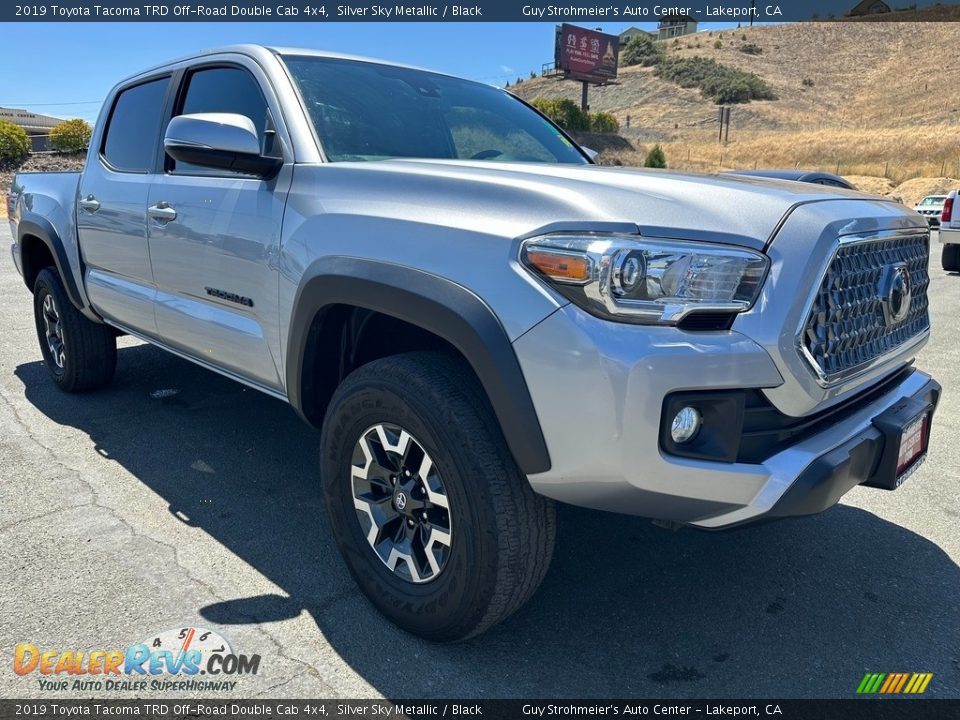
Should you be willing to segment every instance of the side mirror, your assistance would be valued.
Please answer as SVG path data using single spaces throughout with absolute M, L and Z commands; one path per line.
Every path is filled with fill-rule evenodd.
M 265 177 L 273 177 L 282 165 L 282 159 L 263 155 L 253 121 L 244 115 L 228 113 L 201 113 L 181 115 L 173 118 L 168 124 L 164 138 L 164 150 L 177 161 L 212 168 L 230 170 Z
M 599 155 L 599 152 L 590 148 L 586 147 L 582 147 L 583 150 L 587 155 L 592 162 L 596 162 Z

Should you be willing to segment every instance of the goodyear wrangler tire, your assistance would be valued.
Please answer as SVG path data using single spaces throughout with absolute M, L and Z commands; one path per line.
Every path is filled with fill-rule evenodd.
M 424 352 L 399 355 L 370 362 L 350 374 L 337 390 L 327 410 L 321 438 L 321 470 L 328 513 L 338 547 L 360 588 L 380 611 L 405 630 L 434 641 L 461 640 L 480 633 L 512 614 L 533 595 L 549 567 L 555 536 L 555 508 L 552 502 L 534 493 L 511 456 L 488 403 L 471 371 L 458 359 L 440 353 Z
M 75 393 L 93 390 L 109 384 L 113 377 L 117 361 L 116 336 L 111 328 L 93 322 L 82 315 L 70 301 L 59 276 L 53 268 L 46 268 L 38 274 L 34 287 L 34 308 L 36 329 L 42 355 L 51 377 L 56 385 L 66 392 Z

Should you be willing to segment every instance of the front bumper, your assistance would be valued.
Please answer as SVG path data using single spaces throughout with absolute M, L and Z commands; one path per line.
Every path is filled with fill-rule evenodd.
M 679 391 L 778 387 L 784 381 L 765 349 L 738 332 L 692 333 L 673 328 L 633 326 L 597 320 L 574 306 L 565 306 L 516 341 L 515 347 L 540 419 L 553 466 L 548 472 L 528 476 L 536 492 L 570 504 L 678 522 L 708 529 L 721 529 L 767 519 L 819 512 L 836 503 L 849 489 L 869 479 L 875 471 L 885 441 L 872 421 L 904 398 L 927 395 L 935 406 L 940 387 L 922 372 L 913 370 L 861 405 L 855 405 L 834 423 L 821 423 L 816 430 L 759 463 L 712 461 L 680 458 L 664 453 L 658 440 L 664 397 Z

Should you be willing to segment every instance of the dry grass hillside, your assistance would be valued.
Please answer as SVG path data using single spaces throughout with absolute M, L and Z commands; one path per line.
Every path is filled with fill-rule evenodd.
M 682 89 L 655 76 L 652 68 L 622 68 L 618 84 L 590 90 L 591 109 L 612 112 L 621 123 L 621 132 L 637 146 L 637 154 L 623 153 L 614 158 L 625 164 L 637 164 L 637 157 L 653 142 L 663 143 L 671 167 L 705 170 L 764 167 L 798 167 L 890 179 L 895 185 L 914 177 L 960 176 L 960 66 L 953 60 L 954 49 L 960 45 L 960 22 L 876 23 L 823 22 L 760 27 L 698 33 L 664 45 L 670 55 L 706 57 L 757 74 L 769 84 L 779 99 L 733 105 L 729 144 L 717 143 L 717 106 L 695 89 Z M 579 102 L 580 84 L 539 77 L 512 88 L 524 98 L 565 97 Z M 750 55 L 738 50 L 745 42 L 760 46 L 762 54 Z

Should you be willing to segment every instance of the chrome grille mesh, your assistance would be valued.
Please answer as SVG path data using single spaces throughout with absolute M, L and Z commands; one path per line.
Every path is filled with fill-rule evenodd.
M 904 237 L 883 238 L 840 245 L 815 295 L 800 337 L 804 356 L 823 379 L 829 381 L 854 373 L 857 369 L 890 352 L 929 329 L 927 289 L 928 284 L 929 235 L 922 233 Z M 884 313 L 881 283 L 889 265 L 904 262 L 909 270 L 912 286 L 912 300 L 908 314 L 898 322 L 887 324 Z

